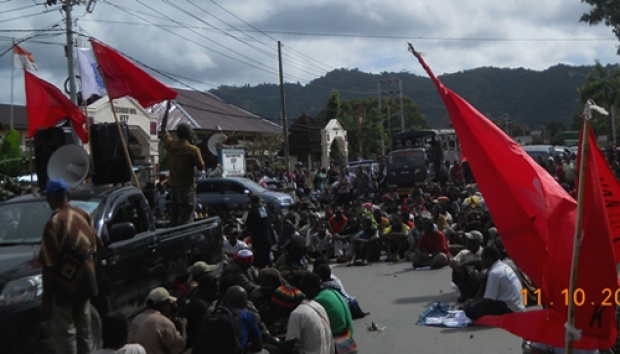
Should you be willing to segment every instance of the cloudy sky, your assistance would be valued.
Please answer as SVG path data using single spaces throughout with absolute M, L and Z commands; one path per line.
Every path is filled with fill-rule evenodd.
M 407 71 L 424 76 L 419 65 L 407 50 L 406 42 L 411 41 L 417 50 L 423 52 L 427 61 L 436 74 L 451 73 L 484 66 L 515 68 L 520 67 L 542 70 L 559 63 L 574 65 L 592 65 L 596 59 L 605 64 L 618 62 L 616 51 L 618 43 L 610 28 L 600 25 L 592 27 L 578 20 L 590 7 L 577 0 L 309 0 L 304 1 L 282 0 L 96 0 L 73 8 L 76 37 L 86 45 L 85 37 L 92 36 L 127 55 L 174 78 L 176 82 L 151 71 L 156 76 L 172 86 L 206 90 L 223 85 L 252 85 L 278 82 L 277 40 L 283 43 L 283 64 L 286 81 L 304 84 L 336 68 L 356 69 L 371 73 Z M 4 86 L 0 93 L 0 103 L 10 103 L 12 56 L 9 50 L 13 38 L 34 55 L 39 69 L 36 74 L 62 88 L 67 75 L 67 65 L 62 43 L 66 41 L 64 17 L 59 5 L 45 7 L 45 0 L 0 0 L 0 55 L 0 79 Z M 14 102 L 24 104 L 23 73 L 14 70 Z

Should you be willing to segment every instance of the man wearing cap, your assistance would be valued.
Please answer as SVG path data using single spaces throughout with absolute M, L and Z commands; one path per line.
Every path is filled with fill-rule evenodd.
M 231 274 L 239 276 L 241 281 L 241 285 L 248 293 L 252 293 L 254 290 L 259 288 L 257 281 L 257 274 L 252 266 L 254 259 L 253 251 L 247 249 L 243 249 L 233 254 L 232 259 L 233 261 L 228 263 L 225 267 L 222 273 L 222 278 Z
M 137 343 L 143 346 L 148 354 L 177 354 L 182 353 L 186 345 L 186 319 L 175 318 L 176 306 L 177 299 L 171 295 L 164 287 L 158 287 L 151 290 L 146 299 L 146 309 L 140 314 L 134 318 L 130 325 L 128 342 L 133 343 Z
M 178 140 L 174 141 L 169 132 L 166 131 L 163 136 L 164 145 L 169 155 L 168 157 L 170 165 L 170 177 L 167 182 L 171 189 L 170 197 L 171 201 L 171 208 L 170 213 L 171 221 L 170 225 L 174 226 L 191 223 L 193 220 L 193 215 L 196 205 L 195 183 L 194 178 L 195 173 L 194 168 L 201 172 L 204 168 L 204 162 L 199 148 L 192 144 L 190 139 L 191 129 L 187 124 L 182 123 L 177 126 L 177 133 Z
M 429 266 L 435 269 L 441 268 L 448 264 L 449 256 L 449 249 L 447 241 L 443 233 L 434 229 L 434 225 L 431 214 L 426 211 L 422 213 L 422 233 L 417 245 L 416 249 L 412 256 L 413 264 L 414 267 L 422 267 Z
M 91 216 L 85 211 L 69 204 L 68 186 L 63 179 L 52 179 L 47 182 L 46 194 L 48 203 L 53 212 L 44 229 L 39 257 L 39 261 L 42 265 L 43 290 L 42 305 L 44 316 L 50 319 L 51 335 L 54 348 L 56 353 L 74 353 L 83 354 L 90 353 L 92 338 L 90 331 L 91 318 L 88 309 L 89 299 L 98 293 L 93 259 L 99 245 L 99 240 Z
M 450 266 L 452 269 L 452 281 L 458 288 L 460 292 L 458 302 L 463 302 L 475 296 L 481 284 L 478 278 L 478 272 L 481 268 L 481 260 L 483 236 L 477 229 L 470 232 L 465 233 L 466 241 L 466 248 L 460 251 L 454 258 L 450 260 Z
M 298 289 L 292 286 L 286 285 L 281 285 L 274 293 L 272 297 L 272 301 L 282 308 L 284 312 L 290 313 L 285 340 L 281 345 L 285 352 L 290 352 L 293 347 L 297 346 L 300 354 L 335 354 L 335 349 L 329 319 L 325 310 L 320 304 L 313 300 L 306 299 L 304 294 Z

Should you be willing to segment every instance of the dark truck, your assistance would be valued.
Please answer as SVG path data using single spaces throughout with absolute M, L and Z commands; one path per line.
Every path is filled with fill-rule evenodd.
M 222 261 L 222 226 L 219 218 L 210 218 L 171 228 L 158 229 L 146 199 L 140 191 L 133 187 L 94 187 L 70 191 L 71 204 L 87 211 L 91 214 L 103 246 L 97 254 L 97 274 L 100 290 L 99 296 L 92 300 L 91 312 L 94 317 L 93 330 L 97 333 L 100 315 L 112 309 L 131 315 L 142 309 L 146 294 L 154 287 L 170 285 L 177 276 L 185 272 L 188 266 L 199 260 L 212 264 Z M 48 339 L 48 329 L 46 323 L 40 319 L 40 307 L 42 291 L 41 268 L 37 261 L 43 229 L 52 212 L 43 196 L 28 195 L 13 199 L 0 205 L 0 353 L 42 353 L 51 352 Z

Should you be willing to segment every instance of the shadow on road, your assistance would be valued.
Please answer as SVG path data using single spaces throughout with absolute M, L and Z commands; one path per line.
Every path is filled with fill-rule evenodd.
M 439 332 L 446 334 L 455 333 L 472 332 L 478 332 L 490 330 L 496 330 L 497 328 L 487 326 L 483 326 L 475 325 L 474 326 L 458 328 L 444 328 Z M 473 339 L 473 333 L 470 337 L 470 339 Z
M 437 302 L 453 302 L 457 300 L 458 296 L 454 293 L 450 292 L 451 293 L 442 293 L 435 295 L 429 295 L 414 297 L 399 298 L 394 300 L 394 304 L 402 304 L 423 303 L 428 303 L 428 305 Z

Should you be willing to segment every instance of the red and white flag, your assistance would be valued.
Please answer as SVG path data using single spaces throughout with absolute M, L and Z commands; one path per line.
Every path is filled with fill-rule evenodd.
M 35 64 L 34 56 L 29 52 L 14 43 L 13 47 L 13 51 L 15 56 L 15 63 L 16 67 L 17 67 L 29 70 L 36 70 L 37 68 Z

